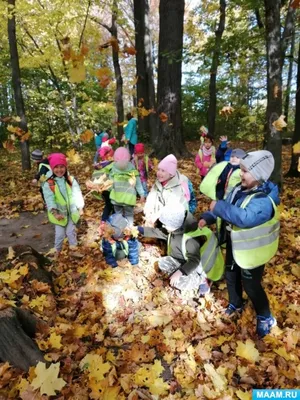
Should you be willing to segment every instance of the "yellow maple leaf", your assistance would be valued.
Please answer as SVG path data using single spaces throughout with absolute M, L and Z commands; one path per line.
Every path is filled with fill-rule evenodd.
M 287 350 L 283 347 L 281 347 L 277 349 L 272 350 L 276 353 L 282 357 L 287 361 L 292 360 L 296 360 L 297 357 L 292 353 L 287 353 Z
M 69 79 L 71 83 L 79 83 L 85 80 L 86 76 L 86 70 L 83 62 L 77 62 L 70 67 L 68 72 L 69 74 Z
M 152 310 L 152 315 L 148 317 L 148 321 L 151 327 L 154 327 L 166 325 L 173 319 L 173 316 L 169 315 L 165 312 L 161 310 L 157 309 L 158 310 Z
M 90 142 L 93 137 L 94 137 L 94 133 L 90 130 L 85 130 L 80 136 L 80 138 L 82 142 L 82 143 L 86 143 Z
M 277 120 L 272 123 L 272 124 L 276 129 L 278 131 L 282 131 L 283 128 L 287 126 L 287 124 L 284 120 L 286 117 L 283 115 L 281 115 Z
M 37 297 L 29 302 L 30 309 L 31 308 L 36 308 L 41 312 L 43 311 L 44 307 L 45 306 L 49 306 L 49 303 L 45 294 L 42 295 Z
M 236 355 L 246 359 L 250 361 L 254 362 L 258 361 L 260 356 L 258 351 L 255 347 L 255 345 L 253 341 L 247 338 L 246 343 L 240 342 L 242 341 L 237 341 Z
M 49 343 L 50 343 L 52 348 L 59 349 L 62 347 L 61 340 L 61 335 L 58 335 L 54 332 L 50 335 L 49 339 Z
M 225 390 L 227 386 L 228 383 L 226 377 L 221 374 L 217 372 L 212 364 L 204 364 L 204 368 L 206 372 L 206 373 L 211 379 L 216 390 L 221 391 Z
M 81 159 L 78 153 L 76 153 L 75 149 L 72 149 L 66 153 L 68 160 L 72 163 L 77 164 L 81 162 Z
M 149 387 L 150 392 L 154 395 L 162 396 L 167 394 L 167 392 L 170 388 L 169 384 L 165 383 L 162 378 L 156 378 L 153 383 L 154 384 L 150 384 Z
M 66 384 L 66 383 L 62 378 L 58 378 L 59 371 L 60 367 L 60 363 L 53 364 L 47 369 L 45 363 L 39 362 L 36 367 L 35 370 L 36 377 L 32 380 L 31 386 L 35 389 L 40 389 L 40 394 L 45 394 L 49 396 L 55 395 L 56 391 L 60 391 Z
M 80 364 L 80 368 L 88 370 L 90 379 L 93 378 L 98 382 L 104 379 L 104 375 L 111 369 L 111 365 L 108 362 L 104 363 L 103 362 L 102 356 L 100 356 L 96 354 L 88 354 L 81 360 Z
M 241 390 L 237 390 L 235 393 L 237 397 L 241 400 L 251 400 L 252 398 L 252 393 L 250 392 L 244 392 Z
M 293 145 L 293 153 L 296 154 L 300 154 L 300 141 L 296 143 Z

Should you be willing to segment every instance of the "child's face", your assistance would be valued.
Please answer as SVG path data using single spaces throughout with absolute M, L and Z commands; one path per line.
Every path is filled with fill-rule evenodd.
M 235 165 L 240 165 L 240 163 L 241 159 L 235 156 L 231 156 L 230 159 L 230 164 Z
M 157 178 L 159 182 L 164 182 L 170 179 L 171 179 L 172 176 L 166 171 L 162 169 L 158 168 L 157 173 Z
M 137 158 L 140 159 L 144 157 L 144 154 L 142 153 L 136 153 Z
M 121 170 L 125 170 L 128 166 L 129 161 L 126 160 L 123 160 L 115 162 L 115 164 L 117 168 L 117 169 Z
M 209 150 L 211 148 L 212 144 L 213 144 L 211 140 L 207 138 L 205 138 L 204 141 L 204 145 L 207 150 Z
M 53 168 L 53 170 L 54 174 L 58 177 L 62 177 L 65 175 L 67 168 L 66 170 L 66 166 L 62 165 L 58 165 Z
M 240 170 L 241 183 L 244 188 L 249 189 L 250 189 L 258 185 L 259 184 L 248 171 L 245 167 L 241 165 Z

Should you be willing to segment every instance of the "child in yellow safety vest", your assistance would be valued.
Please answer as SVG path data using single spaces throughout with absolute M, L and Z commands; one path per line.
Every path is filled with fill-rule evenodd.
M 51 169 L 51 171 L 46 175 L 47 179 L 43 186 L 43 192 L 48 212 L 49 221 L 55 225 L 55 248 L 58 254 L 61 251 L 65 237 L 67 236 L 69 242 L 69 246 L 73 248 L 77 246 L 77 242 L 76 225 L 82 214 L 84 205 L 84 201 L 79 184 L 73 176 L 69 175 L 67 168 L 67 163 L 66 156 L 61 153 L 53 153 L 48 157 Z
M 135 167 L 138 171 L 140 175 L 141 182 L 144 190 L 144 196 L 147 197 L 148 193 L 148 188 L 147 184 L 149 173 L 153 168 L 153 164 L 149 157 L 145 152 L 144 145 L 143 143 L 137 143 L 134 148 L 134 154 L 132 160 L 132 162 Z
M 219 244 L 226 243 L 226 268 L 225 275 L 229 297 L 229 304 L 225 312 L 229 316 L 234 314 L 238 315 L 242 312 L 244 305 L 242 294 L 243 288 L 252 302 L 257 315 L 257 333 L 259 337 L 263 337 L 270 332 L 271 328 L 276 325 L 276 319 L 271 315 L 268 298 L 261 283 L 265 265 L 277 252 L 279 237 L 279 224 L 276 206 L 279 202 L 278 187 L 268 180 L 274 168 L 274 157 L 269 151 L 256 151 L 248 153 L 241 161 L 240 166 L 241 184 L 233 188 L 225 200 L 213 201 L 210 206 L 210 211 L 203 214 L 199 222 L 200 228 L 213 223 L 218 219 L 221 224 Z

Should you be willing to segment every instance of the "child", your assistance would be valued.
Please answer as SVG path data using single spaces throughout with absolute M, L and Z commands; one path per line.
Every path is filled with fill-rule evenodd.
M 118 267 L 117 261 L 122 259 L 127 258 L 132 265 L 137 265 L 139 262 L 139 243 L 137 239 L 124 235 L 124 231 L 128 226 L 128 221 L 122 215 L 118 214 L 112 214 L 106 222 L 113 228 L 113 233 L 110 239 L 102 239 L 101 245 L 103 253 L 105 257 L 106 262 L 113 267 Z
M 235 149 L 231 151 L 231 156 L 229 162 L 224 161 L 217 164 L 212 167 L 202 181 L 200 185 L 200 191 L 209 197 L 213 200 L 219 200 L 224 199 L 233 188 L 235 186 L 240 182 L 240 162 L 242 158 L 246 155 L 245 151 L 241 149 Z
M 133 164 L 138 171 L 140 175 L 141 182 L 144 190 L 144 196 L 147 197 L 148 193 L 147 181 L 148 179 L 149 172 L 153 169 L 153 165 L 147 154 L 145 154 L 144 148 L 144 144 L 142 143 L 137 143 L 134 148 L 134 151 Z
M 232 150 L 233 149 L 228 148 L 228 146 L 230 143 L 231 142 L 227 140 L 227 136 L 221 136 L 220 138 L 221 144 L 220 144 L 216 153 L 216 162 L 218 163 L 224 161 L 229 161 Z
M 101 149 L 106 147 L 110 147 L 108 148 L 112 149 L 112 145 L 116 143 L 116 138 L 112 137 L 114 138 L 109 138 L 109 134 L 108 133 L 104 133 L 102 140 Z
M 67 236 L 69 243 L 69 247 L 74 248 L 77 244 L 76 225 L 83 211 L 84 203 L 83 197 L 79 185 L 74 177 L 70 175 L 67 170 L 67 163 L 66 156 L 61 153 L 53 153 L 48 158 L 52 171 L 47 174 L 47 179 L 43 186 L 43 191 L 47 207 L 49 221 L 55 225 L 55 248 L 58 255 L 62 248 L 64 239 Z
M 193 212 L 197 207 L 196 200 L 193 190 L 191 193 L 192 186 L 187 177 L 179 173 L 177 169 L 177 159 L 172 153 L 163 159 L 158 165 L 157 178 L 146 200 L 144 211 L 146 222 L 147 224 L 152 225 L 158 220 L 162 208 L 168 204 L 170 204 L 175 201 L 177 203 L 183 204 L 187 210 L 189 207 L 189 203 L 191 203 L 191 208 Z
M 243 308 L 242 292 L 243 288 L 252 302 L 257 315 L 257 334 L 262 337 L 269 333 L 272 327 L 276 325 L 276 319 L 271 315 L 268 298 L 261 284 L 265 265 L 275 254 L 278 248 L 279 232 L 279 223 L 275 204 L 279 203 L 277 186 L 268 181 L 274 167 L 274 157 L 269 151 L 256 151 L 248 153 L 241 161 L 240 166 L 241 185 L 235 187 L 225 200 L 213 201 L 210 206 L 211 211 L 203 214 L 199 222 L 199 228 L 215 222 L 217 217 L 222 218 L 221 232 L 224 236 L 224 240 L 220 238 L 220 242 L 226 242 L 226 270 L 225 275 L 229 297 L 229 304 L 225 314 L 231 315 L 236 312 L 241 313 Z
M 32 184 L 36 185 L 40 180 L 45 180 L 46 175 L 51 169 L 50 167 L 48 158 L 43 158 L 43 154 L 44 155 L 42 151 L 38 149 L 35 149 L 31 154 L 31 158 L 33 162 L 37 164 L 38 168 L 38 171 L 32 181 Z
M 112 148 L 108 146 L 104 146 L 106 147 L 101 148 L 99 152 L 101 159 L 100 163 L 98 163 L 95 169 L 100 170 L 94 172 L 92 176 L 92 181 L 98 179 L 103 173 L 103 169 L 108 166 L 113 162 L 113 158 L 114 152 Z M 103 190 L 100 195 L 98 192 L 91 192 L 98 200 L 104 199 L 105 203 L 101 218 L 100 233 L 103 231 L 101 230 L 105 225 L 105 223 L 114 210 L 113 204 L 111 203 L 110 196 L 110 190 Z M 86 183 L 88 189 L 91 190 L 91 187 Z
M 103 135 L 106 133 L 104 132 L 100 129 L 97 133 L 95 133 L 94 137 L 96 149 L 96 151 L 93 162 L 95 166 L 96 163 L 97 165 L 98 159 L 98 155 L 99 155 L 98 151 L 101 147 Z
M 138 172 L 130 162 L 130 155 L 128 150 L 124 147 L 119 147 L 114 154 L 114 162 L 102 169 L 102 173 L 106 173 L 108 175 L 109 179 L 113 181 L 113 185 L 110 192 L 110 199 L 114 207 L 115 213 L 123 215 L 128 220 L 129 226 L 133 226 L 134 216 L 134 207 L 136 203 L 136 195 L 139 194 L 142 202 L 145 202 L 144 192 Z
M 206 176 L 207 173 L 210 168 L 216 163 L 216 159 L 215 157 L 216 151 L 214 146 L 213 145 L 213 138 L 208 133 L 204 139 L 204 143 L 200 148 L 195 158 L 195 163 L 199 171 L 200 176 L 202 177 Z
M 168 255 L 160 259 L 158 264 L 160 270 L 168 274 L 170 278 L 170 285 L 180 290 L 191 290 L 198 289 L 201 296 L 210 292 L 210 286 L 206 278 L 208 273 L 211 279 L 216 280 L 220 279 L 224 270 L 224 263 L 221 252 L 217 246 L 217 240 L 213 233 L 209 229 L 203 230 L 197 229 L 197 224 L 196 220 L 185 208 L 183 204 L 175 203 L 163 207 L 159 219 L 163 226 L 164 230 L 146 227 L 138 227 L 139 232 L 146 237 L 152 237 L 165 240 L 168 244 Z
M 126 117 L 128 121 L 127 125 L 124 127 L 125 139 L 126 144 L 128 144 L 129 151 L 131 156 L 133 156 L 134 152 L 134 147 L 137 143 L 138 139 L 137 132 L 137 121 L 130 112 L 128 113 L 127 113 Z

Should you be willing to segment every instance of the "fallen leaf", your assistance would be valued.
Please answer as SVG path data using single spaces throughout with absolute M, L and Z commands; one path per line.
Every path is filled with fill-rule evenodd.
M 40 389 L 40 394 L 45 394 L 49 396 L 55 395 L 56 391 L 60 391 L 66 384 L 66 383 L 62 378 L 58 378 L 59 371 L 60 367 L 60 363 L 53 364 L 47 369 L 45 363 L 39 362 L 36 367 L 34 371 L 35 371 L 36 376 L 31 383 L 31 386 L 35 389 Z

